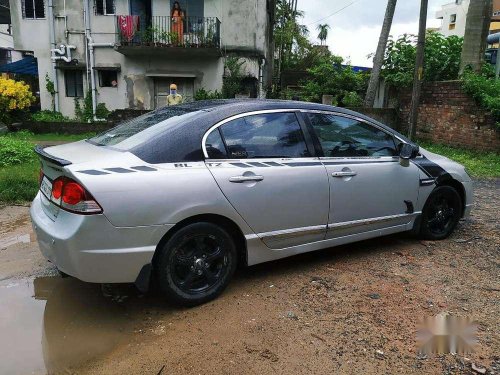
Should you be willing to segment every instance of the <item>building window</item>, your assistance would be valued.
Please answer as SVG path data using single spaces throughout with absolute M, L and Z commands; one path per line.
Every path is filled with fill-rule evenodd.
M 456 19 L 457 15 L 455 14 L 451 14 L 450 17 L 450 21 L 451 25 L 452 23 L 456 23 Z
M 117 87 L 118 85 L 117 72 L 116 70 L 100 70 L 99 73 L 99 86 L 102 87 Z
M 44 0 L 22 0 L 22 10 L 23 18 L 28 19 L 45 19 L 45 4 Z
M 95 0 L 95 14 L 98 15 L 114 15 L 115 13 L 115 7 L 114 0 Z
M 66 70 L 64 73 L 65 82 L 66 96 L 69 97 L 84 97 L 83 88 L 83 72 L 80 70 Z

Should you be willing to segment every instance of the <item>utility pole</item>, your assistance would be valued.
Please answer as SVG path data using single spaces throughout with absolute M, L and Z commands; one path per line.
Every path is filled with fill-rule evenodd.
M 408 137 L 411 141 L 415 136 L 418 117 L 418 108 L 419 108 L 421 92 L 423 76 L 424 51 L 425 45 L 426 27 L 426 23 L 428 4 L 428 0 L 421 0 L 419 27 L 419 31 L 416 52 L 416 60 L 413 85 L 411 105 L 408 122 Z

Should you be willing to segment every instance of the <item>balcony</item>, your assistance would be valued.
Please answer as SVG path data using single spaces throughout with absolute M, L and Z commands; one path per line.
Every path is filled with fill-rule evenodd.
M 116 50 L 124 55 L 135 56 L 142 56 L 146 55 L 185 57 L 220 56 L 220 20 L 215 17 L 186 17 L 176 22 L 169 16 L 153 16 L 149 18 L 127 15 L 123 16 L 116 16 Z

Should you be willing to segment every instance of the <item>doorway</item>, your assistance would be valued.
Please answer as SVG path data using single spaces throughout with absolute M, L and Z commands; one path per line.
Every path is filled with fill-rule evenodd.
M 184 102 L 190 102 L 194 100 L 194 77 L 158 77 L 154 79 L 155 101 L 155 109 L 162 107 L 166 105 L 166 98 L 170 93 L 170 84 L 175 83 L 177 86 L 177 93 L 182 95 Z

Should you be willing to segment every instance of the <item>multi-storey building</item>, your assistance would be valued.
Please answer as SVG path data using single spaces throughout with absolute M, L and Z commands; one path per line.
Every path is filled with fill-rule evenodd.
M 221 90 L 224 73 L 225 59 L 229 56 L 237 56 L 242 59 L 248 96 L 260 96 L 271 80 L 272 68 L 272 28 L 274 8 L 273 0 L 179 0 L 183 18 L 172 15 L 174 0 L 10 0 L 15 46 L 17 50 L 33 51 L 38 60 L 41 105 L 44 110 L 54 107 L 64 114 L 70 116 L 74 114 L 75 100 L 84 97 L 89 89 L 95 108 L 98 103 L 104 103 L 108 109 L 151 109 L 165 105 L 170 83 L 177 83 L 178 91 L 187 100 L 191 100 L 198 89 Z M 52 95 L 46 88 L 46 77 L 55 84 L 56 95 Z

